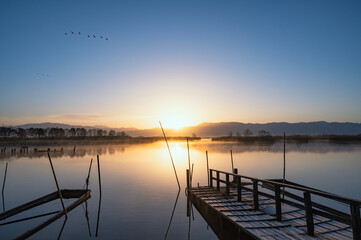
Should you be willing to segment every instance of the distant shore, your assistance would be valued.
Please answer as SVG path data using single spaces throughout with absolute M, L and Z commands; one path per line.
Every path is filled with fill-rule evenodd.
M 63 146 L 70 145 L 68 146 L 77 145 L 106 144 L 131 144 L 150 143 L 160 141 L 164 141 L 164 137 L 141 137 L 119 136 L 96 136 L 92 137 L 77 137 L 55 138 L 51 138 L 47 137 L 41 138 L 0 138 L 0 146 L 40 146 L 61 145 Z M 167 140 L 172 141 L 186 141 L 187 137 L 167 137 Z M 194 137 L 187 138 L 191 141 L 199 140 L 202 138 Z
M 356 143 L 361 143 L 361 134 L 357 135 L 294 135 L 286 136 L 286 142 L 303 143 L 311 142 L 316 141 L 323 141 L 343 143 L 355 142 Z M 212 141 L 231 142 L 256 143 L 259 142 L 265 142 L 270 143 L 278 141 L 283 141 L 284 136 L 272 136 L 230 136 L 218 137 L 212 138 Z

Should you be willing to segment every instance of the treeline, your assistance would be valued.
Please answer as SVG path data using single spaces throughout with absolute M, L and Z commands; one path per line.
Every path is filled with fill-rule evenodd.
M 0 127 L 0 138 L 43 138 L 48 137 L 55 138 L 78 137 L 92 137 L 111 136 L 126 137 L 124 136 L 130 137 L 124 131 L 120 131 L 110 130 L 109 131 L 101 129 L 90 129 L 86 130 L 85 128 L 72 128 L 68 129 L 58 128 L 30 128 L 26 129 L 20 128 Z

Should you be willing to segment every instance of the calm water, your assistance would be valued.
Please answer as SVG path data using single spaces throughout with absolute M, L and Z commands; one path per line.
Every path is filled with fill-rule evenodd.
M 102 195 L 98 234 L 99 239 L 164 239 L 178 192 L 178 188 L 166 146 L 163 141 L 151 144 L 125 145 L 77 146 L 75 154 L 72 147 L 64 147 L 64 152 L 51 153 L 55 170 L 61 188 L 81 189 L 84 185 L 91 158 L 96 159 L 96 155 L 100 154 L 100 162 L 102 182 Z M 330 144 L 322 143 L 287 144 L 286 178 L 291 181 L 350 197 L 361 199 L 361 144 Z M 241 174 L 262 178 L 281 178 L 283 170 L 283 143 L 278 143 L 271 145 L 249 145 L 225 143 L 215 143 L 208 140 L 190 143 L 191 153 L 191 160 L 194 165 L 193 185 L 207 185 L 205 151 L 209 150 L 209 167 L 231 172 L 230 149 L 233 150 L 234 164 Z M 9 209 L 54 191 L 56 187 L 52 174 L 48 159 L 45 153 L 34 154 L 31 147 L 27 155 L 11 155 L 8 149 L 6 155 L 0 156 L 0 183 L 2 184 L 6 162 L 8 162 L 8 169 L 4 195 L 4 208 Z M 167 239 L 187 239 L 190 230 L 190 239 L 218 239 L 194 208 L 194 218 L 189 226 L 189 220 L 186 216 L 186 199 L 184 191 L 186 182 L 185 172 L 188 165 L 186 143 L 172 141 L 170 145 L 182 189 L 180 193 Z M 88 201 L 89 221 L 89 230 L 84 207 L 79 206 L 70 212 L 61 235 L 61 239 L 86 239 L 95 237 L 99 202 L 99 191 L 96 165 L 94 160 L 90 180 L 91 197 Z M 0 226 L 0 239 L 11 239 L 36 226 L 50 217 L 48 216 L 23 222 Z M 54 201 L 0 222 L 1 224 L 5 222 L 62 209 L 59 201 Z M 58 237 L 65 219 L 61 218 L 36 234 L 31 239 L 53 239 Z M 66 200 L 67 205 L 74 201 Z

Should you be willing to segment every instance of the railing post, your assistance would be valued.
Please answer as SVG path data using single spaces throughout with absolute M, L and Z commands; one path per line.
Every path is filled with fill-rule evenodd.
M 190 175 L 189 177 L 190 172 L 189 169 L 186 169 L 186 173 L 187 183 L 187 189 L 190 190 Z
M 253 184 L 253 192 L 254 206 L 254 210 L 258 210 L 259 208 L 258 193 L 258 180 L 252 180 Z
M 211 168 L 209 171 L 209 186 L 212 187 L 213 187 L 213 171 Z
M 281 201 L 280 190 L 280 186 L 276 185 L 274 186 L 275 188 L 275 196 L 276 212 L 276 217 L 277 221 L 282 221 L 282 214 Z
M 220 180 L 219 182 L 220 178 L 220 172 L 218 171 L 216 172 L 217 180 L 217 188 L 218 192 L 220 189 Z
M 238 176 L 237 179 L 237 201 L 242 201 L 242 195 L 241 180 L 241 176 Z
M 358 240 L 360 240 L 361 238 L 361 234 L 360 227 L 361 229 L 360 218 L 360 204 L 356 203 L 352 203 L 350 204 L 351 218 L 351 222 L 353 234 L 353 239 Z
M 237 174 L 236 175 L 238 174 L 238 170 L 239 169 L 235 168 L 234 167 L 233 174 Z M 237 177 L 233 175 L 233 182 L 236 182 L 236 179 Z
M 229 175 L 230 174 L 226 173 L 226 195 L 228 196 L 230 193 L 230 188 Z
M 305 192 L 303 193 L 304 197 L 304 201 L 306 214 L 306 218 L 307 230 L 308 235 L 313 236 L 314 236 L 314 225 L 312 209 L 311 195 L 310 192 Z

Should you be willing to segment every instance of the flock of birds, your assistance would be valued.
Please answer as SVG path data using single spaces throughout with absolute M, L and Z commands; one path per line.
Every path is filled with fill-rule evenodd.
M 72 32 L 67 33 L 69 32 L 65 32 L 65 35 L 81 35 L 81 32 L 76 32 L 70 31 Z M 90 38 L 96 38 L 96 35 L 89 35 L 88 33 L 87 37 Z M 108 37 L 98 36 L 99 38 L 103 39 L 108 40 Z

